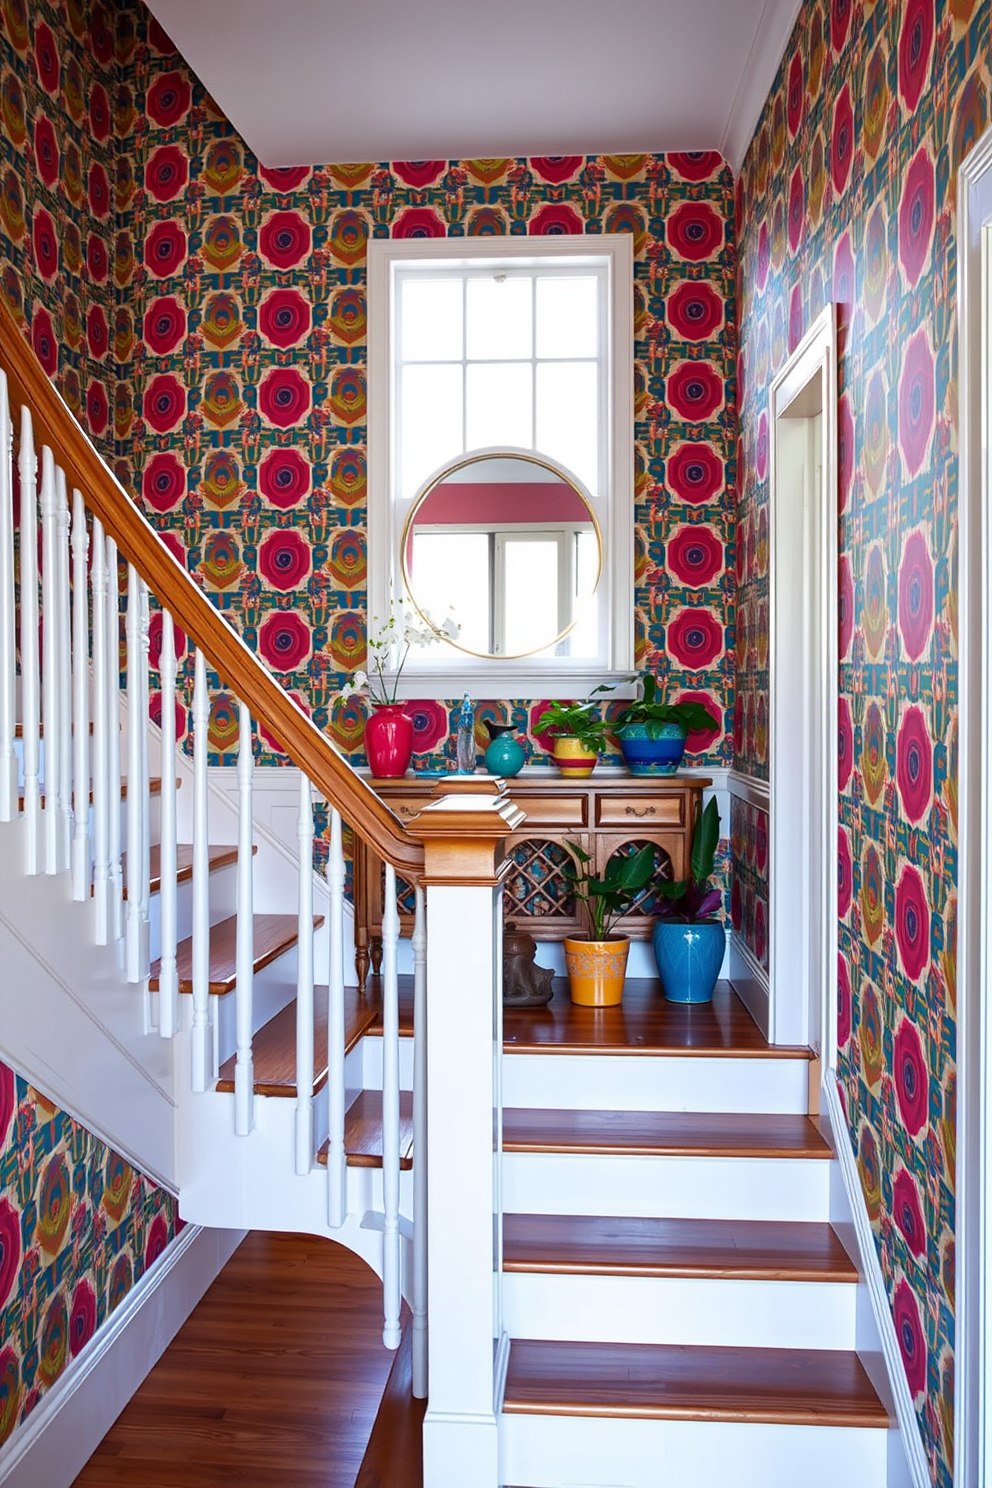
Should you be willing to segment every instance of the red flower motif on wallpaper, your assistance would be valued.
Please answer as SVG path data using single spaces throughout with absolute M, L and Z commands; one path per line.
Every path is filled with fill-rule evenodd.
M 175 455 L 169 452 L 159 452 L 154 454 L 146 466 L 142 478 L 142 490 L 145 501 L 154 510 L 161 513 L 174 509 L 186 493 L 186 471 Z
M 87 265 L 90 277 L 96 283 L 102 283 L 106 280 L 109 270 L 109 266 L 106 245 L 101 237 L 92 232 L 87 239 Z
M 259 388 L 258 398 L 260 410 L 271 423 L 281 428 L 287 428 L 300 422 L 309 413 L 311 402 L 311 388 L 309 383 L 297 369 L 277 367 L 271 370 L 264 378 Z
M 712 528 L 698 525 L 683 526 L 673 533 L 666 546 L 665 561 L 667 569 L 683 583 L 695 587 L 703 587 L 713 582 L 724 567 L 724 546 Z
M 849 700 L 845 697 L 841 697 L 838 704 L 838 789 L 842 793 L 846 790 L 850 782 L 853 768 L 853 730 Z
M 44 184 L 50 188 L 54 186 L 58 178 L 60 162 L 60 156 L 53 125 L 46 115 L 40 114 L 36 117 L 34 131 L 34 153 L 38 173 Z
M 179 743 L 186 734 L 189 721 L 185 705 L 179 697 L 175 697 L 173 712 L 173 743 Z M 165 732 L 163 725 L 163 699 L 161 691 L 155 690 L 149 694 L 149 717 L 150 721 Z
M 722 328 L 724 321 L 724 302 L 711 283 L 705 281 L 685 281 L 670 294 L 666 303 L 667 321 L 677 333 L 687 339 L 701 341 L 710 339 Z
M 312 234 L 310 225 L 297 211 L 275 211 L 266 219 L 259 233 L 259 249 L 263 256 L 277 269 L 289 269 L 300 263 L 311 252 Z
M 155 672 L 160 669 L 164 623 L 162 611 L 154 611 L 150 617 L 148 631 L 148 653 L 150 666 Z M 186 634 L 180 626 L 174 623 L 173 630 L 173 650 L 176 661 L 182 658 L 186 651 L 187 641 Z
M 274 289 L 264 299 L 259 311 L 259 326 L 263 334 L 272 344 L 284 349 L 296 344 L 311 330 L 311 306 L 297 289 Z
M 703 262 L 711 258 L 723 247 L 725 239 L 725 224 L 710 202 L 689 200 L 680 204 L 666 221 L 666 238 L 673 252 L 683 260 L 694 263 Z
M 919 1185 L 906 1167 L 900 1165 L 893 1183 L 893 1201 L 892 1206 L 893 1218 L 914 1255 L 920 1256 L 925 1252 L 927 1232 L 923 1214 L 922 1201 Z
M 899 260 L 907 281 L 915 287 L 928 260 L 934 227 L 935 201 L 935 177 L 934 164 L 927 146 L 923 144 L 913 157 L 905 175 L 898 216 L 899 230 Z
M 148 89 L 146 97 L 146 110 L 153 123 L 163 128 L 173 127 L 185 116 L 191 105 L 191 88 L 183 74 L 177 71 L 168 71 L 157 74 Z
M 771 251 L 770 246 L 770 238 L 767 221 L 762 221 L 759 228 L 756 255 L 756 283 L 759 291 L 764 291 L 770 266 Z
M 530 217 L 527 230 L 530 236 L 580 235 L 584 229 L 583 221 L 577 212 L 565 203 L 547 203 Z
M 89 429 L 92 434 L 99 437 L 105 433 L 109 419 L 109 409 L 106 391 L 101 383 L 92 378 L 87 387 L 86 400 L 86 410 Z
M 928 646 L 934 621 L 934 570 L 926 536 L 921 529 L 915 529 L 906 540 L 898 580 L 898 603 L 899 629 L 905 651 L 910 661 L 919 661 Z
M 896 778 L 904 813 L 911 822 L 920 822 L 929 810 L 933 788 L 933 746 L 923 712 L 917 705 L 906 707 L 898 732 L 896 748 Z
M 146 1270 L 158 1259 L 165 1249 L 168 1242 L 168 1227 L 164 1216 L 160 1213 L 154 1216 L 150 1225 L 146 1245 L 144 1262 Z
M 89 19 L 89 41 L 94 55 L 99 63 L 105 67 L 112 61 L 114 46 L 114 33 L 108 21 L 107 13 L 103 5 L 97 3 L 92 6 Z
M 666 382 L 666 391 L 668 402 L 676 414 L 687 421 L 705 422 L 713 418 L 724 407 L 725 387 L 723 378 L 711 362 L 687 361 L 679 364 L 671 373 Z
M 89 117 L 90 133 L 99 142 L 104 142 L 109 138 L 110 130 L 110 109 L 107 93 L 103 85 L 95 81 L 91 86 L 89 96 Z
M 186 234 L 174 220 L 156 222 L 146 238 L 144 248 L 144 262 L 148 271 L 160 279 L 173 275 L 187 259 L 187 243 Z
M 45 91 L 54 97 L 59 92 L 60 76 L 60 65 L 59 52 L 51 29 L 45 22 L 39 21 L 35 27 L 35 57 L 38 79 Z
M 92 1285 L 84 1278 L 77 1284 L 72 1300 L 69 1321 L 69 1347 L 71 1356 L 75 1358 L 90 1340 L 95 1330 L 97 1310 L 96 1298 Z
M 391 232 L 392 237 L 401 239 L 414 238 L 440 238 L 446 235 L 445 223 L 439 214 L 431 207 L 411 207 L 400 212 L 393 222 Z
M 802 51 L 797 49 L 792 58 L 788 71 L 786 109 L 786 121 L 790 139 L 794 139 L 798 133 L 802 122 L 805 103 L 805 82 Z
M 841 920 L 846 918 L 851 906 L 853 893 L 853 869 L 850 840 L 847 830 L 842 825 L 838 831 L 838 915 Z
M 715 173 L 723 168 L 725 163 L 721 155 L 714 151 L 700 151 L 696 152 L 672 152 L 666 156 L 666 164 L 684 180 L 695 183 L 710 179 Z
M 680 611 L 666 627 L 666 648 L 680 664 L 693 671 L 701 670 L 713 664 L 724 648 L 724 629 L 717 616 L 711 610 L 699 608 L 687 608 Z
M 264 458 L 259 470 L 259 487 L 271 504 L 281 509 L 288 509 L 298 504 L 310 492 L 311 470 L 309 463 L 301 452 L 294 448 L 274 447 Z
M 90 209 L 94 215 L 102 220 L 109 216 L 110 206 L 110 186 L 106 171 L 100 162 L 94 162 L 90 167 L 88 178 L 88 196 Z
M 790 250 L 797 253 L 804 237 L 807 217 L 806 206 L 806 192 L 801 163 L 796 165 L 790 181 L 788 207 L 788 234 Z
M 161 146 L 152 153 L 145 168 L 145 187 L 156 202 L 165 202 L 173 200 L 185 190 L 189 179 L 189 162 L 187 156 L 176 144 Z
M 564 156 L 562 157 L 531 157 L 530 164 L 534 171 L 546 181 L 554 185 L 559 185 L 572 178 L 583 165 L 584 156 Z
M 833 51 L 836 57 L 841 53 L 846 43 L 849 31 L 851 18 L 851 0 L 831 0 L 831 43 Z
M 843 954 L 838 952 L 837 1009 L 837 1036 L 839 1049 L 843 1050 L 850 1041 L 852 1028 L 851 988 L 847 963 Z
M 5 1306 L 16 1283 L 20 1266 L 21 1250 L 20 1215 L 5 1198 L 0 1200 L 0 1311 Z
M 898 421 L 900 449 L 909 475 L 914 476 L 922 469 L 929 456 L 935 417 L 935 368 L 925 326 L 921 326 L 905 349 L 899 385 Z
M 310 545 L 298 530 L 288 529 L 273 529 L 264 537 L 259 549 L 258 564 L 260 576 L 273 588 L 282 591 L 297 589 L 311 572 L 311 552 Z
M 854 119 L 849 86 L 845 84 L 834 105 L 830 156 L 831 176 L 836 194 L 840 195 L 844 192 L 850 179 L 854 150 Z
M 51 317 L 46 308 L 37 305 L 33 312 L 31 322 L 31 338 L 34 351 L 48 376 L 53 378 L 58 364 L 58 346 Z
M 275 611 L 266 616 L 259 630 L 259 649 L 263 660 L 275 671 L 287 672 L 296 670 L 309 656 L 311 647 L 311 633 L 306 621 L 294 611 Z
M 417 189 L 425 188 L 437 180 L 446 168 L 446 160 L 422 160 L 394 162 L 391 167 L 395 175 L 408 185 Z
M 145 391 L 143 402 L 144 418 L 156 433 L 164 434 L 178 426 L 186 411 L 186 392 L 176 376 L 163 373 L 152 378 Z
M 443 704 L 435 700 L 419 700 L 406 702 L 405 711 L 413 723 L 413 747 L 415 753 L 426 753 L 432 750 L 446 739 L 449 729 L 448 713 Z
M 95 360 L 102 360 L 108 351 L 109 343 L 109 327 L 105 312 L 102 306 L 94 303 L 90 308 L 87 314 L 87 338 L 90 354 Z
M 38 207 L 33 214 L 32 233 L 35 260 L 38 271 L 46 281 L 51 281 L 57 273 L 59 265 L 59 256 L 58 241 L 52 218 L 46 209 Z
M 686 752 L 690 754 L 703 753 L 712 747 L 722 732 L 723 728 L 723 718 L 719 702 L 708 691 L 681 691 L 674 700 L 679 703 L 688 702 L 698 703 L 710 713 L 712 720 L 712 727 L 690 731 L 686 738 Z
M 913 864 L 907 864 L 899 878 L 895 895 L 895 921 L 896 941 L 900 959 L 907 977 L 913 981 L 918 981 L 930 962 L 930 921 L 924 886 L 920 873 Z M 918 1039 L 915 1027 L 911 1024 L 906 1024 L 912 1035 Z M 923 1093 L 924 1113 L 926 1097 Z
M 934 0 L 908 0 L 903 5 L 898 47 L 898 78 L 899 94 L 907 114 L 914 114 L 929 80 L 934 39 Z
M 790 353 L 795 350 L 802 339 L 805 326 L 805 316 L 803 302 L 802 283 L 798 282 L 792 286 L 789 299 L 788 332 L 788 344 Z
M 185 310 L 174 295 L 156 298 L 149 306 L 145 314 L 143 325 L 144 339 L 150 351 L 156 355 L 167 355 L 174 351 L 185 335 L 187 323 Z
M 310 173 L 310 168 L 306 166 L 270 168 L 259 165 L 258 175 L 275 191 L 281 194 L 288 194 L 296 190 Z
M 702 505 L 715 501 L 724 489 L 725 470 L 724 462 L 717 450 L 710 445 L 700 442 L 687 442 L 679 446 L 667 460 L 665 470 L 667 485 L 676 496 L 693 505 Z

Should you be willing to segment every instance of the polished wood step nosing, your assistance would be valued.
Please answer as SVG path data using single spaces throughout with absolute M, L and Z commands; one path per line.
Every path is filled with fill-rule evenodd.
M 289 914 L 255 914 L 254 918 L 254 948 L 253 970 L 256 974 L 293 947 L 298 940 L 298 916 Z M 223 996 L 236 987 L 236 940 L 237 918 L 236 914 L 212 926 L 210 936 L 210 996 Z M 192 936 L 178 942 L 179 993 L 190 995 L 192 991 Z M 156 992 L 159 988 L 160 959 L 150 969 L 149 989 Z M 323 922 L 323 915 L 316 915 L 313 922 L 316 930 Z
M 815 1120 L 801 1115 L 588 1110 L 504 1108 L 502 1151 L 513 1154 L 540 1154 L 742 1158 L 829 1161 L 834 1153 Z
M 382 1091 L 366 1089 L 360 1092 L 345 1114 L 345 1132 L 344 1136 L 347 1166 L 363 1168 L 381 1168 L 383 1164 L 382 1149 Z M 400 1090 L 400 1169 L 411 1170 L 413 1163 L 413 1111 L 412 1092 Z M 317 1162 L 326 1166 L 329 1142 L 325 1141 L 317 1153 Z
M 268 1097 L 295 1099 L 299 1090 L 295 1075 L 296 1057 L 296 1002 L 294 998 L 253 1035 L 254 1093 Z M 317 1096 L 327 1083 L 327 986 L 315 985 L 314 990 L 315 1018 L 313 1095 Z M 346 1058 L 367 1033 L 372 1022 L 378 1014 L 376 1008 L 367 1005 L 355 988 L 346 988 L 344 1053 Z M 215 1089 L 221 1093 L 233 1093 L 236 1057 L 232 1055 L 221 1067 Z
M 860 1273 L 830 1224 L 806 1221 L 715 1220 L 514 1214 L 503 1215 L 503 1272 L 514 1274 L 674 1279 L 738 1280 L 856 1284 Z

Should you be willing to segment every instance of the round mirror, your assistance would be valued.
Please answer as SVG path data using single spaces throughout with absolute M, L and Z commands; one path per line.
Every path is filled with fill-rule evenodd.
M 506 450 L 467 455 L 443 468 L 415 497 L 403 529 L 400 557 L 405 590 L 412 604 L 435 632 L 451 620 L 458 627 L 456 640 L 441 642 L 476 657 L 511 659 L 526 657 L 595 657 L 598 645 L 595 594 L 602 568 L 603 545 L 600 527 L 589 500 L 577 481 L 554 462 L 531 454 Z

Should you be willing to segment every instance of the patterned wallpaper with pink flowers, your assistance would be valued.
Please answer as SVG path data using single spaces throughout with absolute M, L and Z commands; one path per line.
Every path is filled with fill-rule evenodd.
M 767 776 L 768 604 L 767 537 L 768 384 L 822 306 L 836 301 L 840 320 L 840 721 L 839 736 L 840 1087 L 908 1377 L 936 1484 L 950 1485 L 952 1466 L 955 1217 L 956 595 L 955 191 L 958 166 L 988 122 L 992 3 L 982 0 L 806 0 L 743 167 L 738 193 L 741 347 L 739 366 L 741 491 L 738 509 L 738 693 L 735 706 L 735 763 L 750 775 Z
M 39 1401 L 181 1228 L 174 1200 L 146 1180 L 125 1161 L 0 1062 L 0 1445 L 30 1415 Z

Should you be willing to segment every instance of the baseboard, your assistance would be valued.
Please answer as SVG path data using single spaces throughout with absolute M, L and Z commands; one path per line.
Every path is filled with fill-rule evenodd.
M 242 1240 L 245 1231 L 206 1229 L 189 1225 L 183 1231 L 110 1316 L 80 1356 L 73 1362 L 0 1451 L 0 1484 L 7 1488 L 69 1488 L 115 1420 Z
M 760 964 L 737 934 L 733 931 L 729 941 L 727 974 L 736 992 L 759 1028 L 768 1037 L 770 1025 L 770 985 L 768 972 Z
M 858 1336 L 858 1353 L 882 1401 L 895 1416 L 897 1427 L 890 1449 L 888 1488 L 932 1488 L 931 1477 L 897 1339 L 893 1316 L 887 1295 L 849 1133 L 838 1090 L 835 1071 L 825 1070 L 821 1091 L 821 1119 L 826 1118 L 836 1156 L 851 1233 L 843 1236 L 850 1250 L 852 1240 L 870 1310 L 874 1340 Z M 842 1229 L 833 1213 L 835 1228 Z

